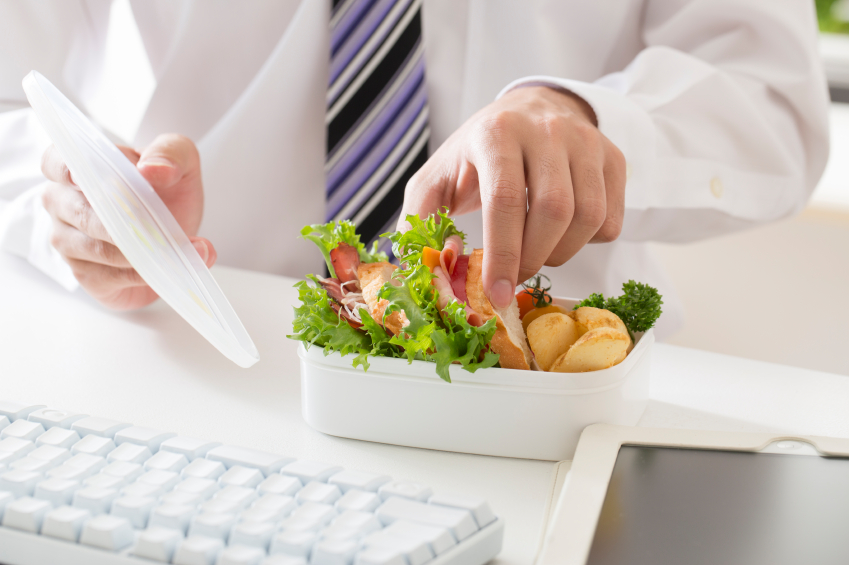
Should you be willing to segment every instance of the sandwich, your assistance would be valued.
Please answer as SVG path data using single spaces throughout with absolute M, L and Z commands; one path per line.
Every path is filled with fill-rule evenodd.
M 368 251 L 349 221 L 341 221 L 306 226 L 301 233 L 304 238 L 316 243 L 325 258 L 328 276 L 308 275 L 308 280 L 297 284 L 301 305 L 295 309 L 292 339 L 323 347 L 326 355 L 337 350 L 343 355 L 354 354 L 353 365 L 368 368 L 368 357 L 376 355 L 434 362 L 437 375 L 450 383 L 449 366 L 457 363 L 468 371 L 497 366 L 510 369 L 530 369 L 533 357 L 525 336 L 516 300 L 505 309 L 494 308 L 485 294 L 482 284 L 482 250 L 477 249 L 465 255 L 465 235 L 457 229 L 446 213 L 439 212 L 424 219 L 409 214 L 406 218 L 411 230 L 384 234 L 392 243 L 394 262 L 374 244 Z

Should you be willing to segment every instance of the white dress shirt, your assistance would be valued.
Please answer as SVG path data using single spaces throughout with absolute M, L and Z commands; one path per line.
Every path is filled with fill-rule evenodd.
M 824 169 L 828 153 L 827 90 L 816 47 L 816 20 L 812 2 L 791 0 L 423 0 L 423 26 L 433 150 L 476 111 L 510 88 L 535 83 L 562 86 L 585 98 L 596 112 L 600 129 L 623 153 L 627 159 L 626 214 L 622 237 L 612 244 L 589 245 L 563 267 L 548 270 L 558 295 L 581 297 L 593 292 L 618 295 L 623 281 L 634 279 L 657 286 L 665 296 L 666 312 L 660 323 L 661 334 L 681 324 L 680 309 L 675 294 L 645 245 L 646 241 L 687 242 L 782 218 L 801 209 Z M 200 149 L 206 208 L 200 233 L 215 243 L 221 264 L 300 277 L 321 269 L 322 256 L 297 234 L 304 224 L 324 221 L 325 96 L 328 73 L 330 0 L 209 1 L 199 0 L 132 0 L 132 7 L 157 83 L 133 145 L 143 147 L 159 133 L 176 132 L 192 138 Z M 99 83 L 110 0 L 0 1 L 0 247 L 21 256 L 70 289 L 76 286 L 69 269 L 49 244 L 50 221 L 40 202 L 42 152 L 49 144 L 26 101 L 19 82 L 30 69 L 37 69 L 81 107 Z M 472 245 L 481 245 L 480 213 L 460 218 Z

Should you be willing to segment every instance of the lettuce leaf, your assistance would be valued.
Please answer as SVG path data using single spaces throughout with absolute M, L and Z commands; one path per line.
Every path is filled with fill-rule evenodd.
M 452 235 L 458 235 L 465 242 L 465 234 L 457 229 L 452 218 L 448 218 L 448 209 L 431 215 L 425 220 L 416 215 L 406 215 L 406 221 L 411 225 L 411 229 L 403 233 L 399 231 L 383 234 L 382 237 L 388 237 L 393 243 L 392 247 L 393 253 L 402 263 L 406 262 L 414 265 L 420 263 L 422 254 L 422 249 L 427 246 L 440 251 L 444 248 L 445 239 Z
M 403 310 L 409 323 L 400 335 L 392 336 L 391 343 L 403 348 L 409 361 L 426 356 L 427 351 L 433 347 L 433 342 L 430 336 L 436 328 L 437 317 L 435 291 L 431 283 L 433 275 L 425 265 L 418 265 L 411 268 L 410 272 L 403 276 L 399 276 L 400 269 L 396 270 L 392 280 L 384 284 L 378 296 L 389 301 L 384 313 L 384 319 L 392 313 Z
M 360 237 L 356 232 L 355 226 L 349 220 L 333 221 L 326 224 L 314 224 L 305 226 L 301 231 L 301 237 L 315 243 L 319 248 L 326 262 L 331 277 L 337 278 L 329 253 L 341 243 L 345 243 L 356 248 L 361 262 L 368 263 L 388 260 L 386 253 L 378 251 L 378 241 L 373 242 L 371 250 L 366 250 L 365 245 L 360 242 Z
M 493 317 L 480 327 L 471 326 L 467 321 L 464 306 L 452 300 L 446 307 L 443 314 L 445 328 L 436 330 L 432 336 L 436 350 L 428 357 L 437 365 L 436 372 L 444 380 L 450 383 L 449 368 L 451 364 L 457 362 L 466 370 L 473 373 L 480 368 L 487 368 L 495 366 L 499 360 L 499 355 L 488 350 L 487 346 L 494 335 L 496 330 L 496 319 Z

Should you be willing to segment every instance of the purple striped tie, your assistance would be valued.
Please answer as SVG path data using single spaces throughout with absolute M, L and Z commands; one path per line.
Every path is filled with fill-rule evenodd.
M 427 159 L 429 132 L 427 99 L 421 27 L 421 0 L 333 0 L 331 23 L 331 66 L 327 100 L 327 147 L 326 178 L 327 220 L 352 219 L 364 242 L 371 242 L 380 234 L 394 229 L 403 201 L 405 184 Z

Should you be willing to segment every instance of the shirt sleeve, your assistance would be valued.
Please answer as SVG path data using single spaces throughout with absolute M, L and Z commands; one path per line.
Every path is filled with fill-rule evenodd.
M 828 91 L 817 48 L 817 28 L 813 4 L 794 0 L 759 1 L 755 0 L 674 2 L 651 0 L 645 8 L 642 38 L 646 46 L 626 68 L 591 83 L 550 76 L 525 77 L 508 85 L 499 96 L 512 89 L 532 85 L 545 85 L 569 90 L 586 100 L 596 113 L 599 128 L 623 153 L 627 161 L 626 210 L 622 239 L 633 241 L 687 242 L 786 217 L 802 209 L 823 172 L 828 156 Z
M 51 245 L 52 222 L 42 205 L 41 196 L 47 182 L 41 173 L 41 156 L 51 143 L 27 101 L 20 82 L 30 70 L 35 69 L 42 73 L 81 108 L 99 81 L 111 0 L 85 0 L 78 2 L 67 2 L 63 0 L 45 0 L 37 3 L 0 3 L 0 52 L 4 53 L 0 69 L 0 250 L 20 256 L 68 289 L 75 289 L 78 284 L 69 267 Z

